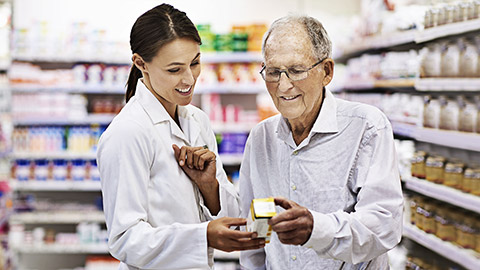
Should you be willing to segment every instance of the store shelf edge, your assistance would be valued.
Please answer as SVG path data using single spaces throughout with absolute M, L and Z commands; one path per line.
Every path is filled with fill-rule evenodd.
M 450 243 L 444 241 L 430 234 L 424 232 L 410 224 L 404 224 L 403 231 L 403 235 L 408 238 L 433 251 L 452 261 L 453 261 L 471 270 L 475 270 L 480 269 L 480 260 L 474 256 L 475 252 L 470 250 L 465 250 Z
M 429 197 L 449 203 L 468 210 L 473 211 L 480 214 L 480 197 L 471 194 L 465 193 L 459 190 L 442 185 L 433 183 L 427 181 L 412 177 L 408 178 L 408 177 L 403 179 L 406 185 L 407 189 L 420 193 Z

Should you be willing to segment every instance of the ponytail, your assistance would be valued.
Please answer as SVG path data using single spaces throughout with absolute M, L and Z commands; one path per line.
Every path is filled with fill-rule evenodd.
M 128 79 L 127 83 L 126 98 L 126 102 L 128 102 L 130 98 L 134 96 L 136 91 L 136 88 L 138 80 L 139 79 L 143 76 L 141 71 L 133 64 L 132 65 Z

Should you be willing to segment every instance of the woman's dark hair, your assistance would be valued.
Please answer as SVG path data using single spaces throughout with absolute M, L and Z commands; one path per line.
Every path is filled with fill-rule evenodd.
M 154 58 L 160 48 L 167 43 L 178 38 L 189 38 L 201 45 L 201 39 L 195 26 L 185 13 L 168 4 L 162 4 L 151 9 L 140 16 L 133 25 L 130 35 L 130 43 L 132 54 L 136 53 L 142 57 L 144 61 L 149 62 Z M 135 94 L 138 79 L 142 77 L 141 71 L 133 64 L 127 81 L 126 102 Z

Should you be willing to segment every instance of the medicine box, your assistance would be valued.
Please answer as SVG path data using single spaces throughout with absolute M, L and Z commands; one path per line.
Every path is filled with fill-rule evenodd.
M 250 232 L 257 232 L 258 238 L 265 238 L 265 242 L 269 244 L 272 229 L 270 225 L 268 225 L 268 220 L 272 217 L 276 215 L 276 212 L 274 198 L 261 198 L 259 199 L 253 199 L 251 205 L 249 214 L 247 218 L 247 224 L 246 229 Z

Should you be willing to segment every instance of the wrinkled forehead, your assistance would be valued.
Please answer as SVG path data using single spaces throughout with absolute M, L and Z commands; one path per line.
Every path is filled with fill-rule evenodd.
M 285 23 L 278 26 L 272 31 L 265 44 L 265 61 L 267 65 L 277 65 L 280 63 L 289 62 L 288 64 L 304 63 L 306 60 L 315 59 L 313 52 L 313 46 L 307 32 L 303 26 L 297 23 Z

